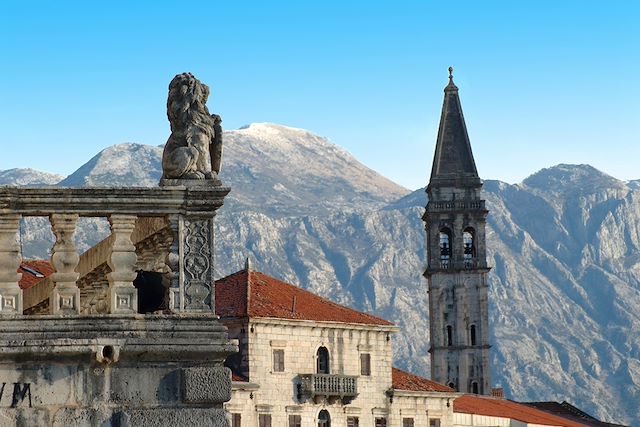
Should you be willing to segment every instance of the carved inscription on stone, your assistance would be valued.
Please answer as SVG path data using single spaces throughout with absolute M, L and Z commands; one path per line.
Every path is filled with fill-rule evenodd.
M 9 408 L 15 408 L 19 406 L 28 406 L 30 409 L 32 406 L 31 383 L 10 383 L 2 382 L 0 385 L 0 406 L 6 407 L 6 405 L 10 403 Z

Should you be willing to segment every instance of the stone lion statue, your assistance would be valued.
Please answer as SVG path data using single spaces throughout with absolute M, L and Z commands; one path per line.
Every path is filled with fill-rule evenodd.
M 167 115 L 170 123 L 171 133 L 165 146 L 162 159 L 163 179 L 215 179 L 220 172 L 222 152 L 222 132 L 220 116 L 209 113 L 206 103 L 209 95 L 209 87 L 198 80 L 190 73 L 183 73 L 175 76 L 169 86 L 169 91 L 167 103 Z

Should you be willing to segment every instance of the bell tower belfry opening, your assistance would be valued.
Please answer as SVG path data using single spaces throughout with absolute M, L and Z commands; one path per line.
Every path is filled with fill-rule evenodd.
M 477 172 L 463 115 L 457 88 L 453 81 L 453 69 L 449 67 L 449 84 L 444 89 L 444 100 L 430 179 L 427 190 L 429 200 L 423 217 L 427 235 L 427 268 L 424 274 L 428 281 L 430 324 L 430 336 L 431 376 L 433 380 L 462 392 L 480 394 L 490 394 L 489 342 L 487 288 L 486 276 L 489 270 L 486 259 L 485 229 L 487 210 L 481 196 L 482 182 Z

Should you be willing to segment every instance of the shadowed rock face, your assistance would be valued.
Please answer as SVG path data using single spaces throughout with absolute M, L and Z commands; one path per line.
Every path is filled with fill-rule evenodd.
M 635 425 L 640 423 L 640 326 L 640 186 L 636 182 L 624 183 L 586 165 L 560 165 L 535 173 L 521 184 L 511 185 L 497 181 L 485 181 L 483 197 L 489 210 L 487 238 L 489 264 L 495 268 L 489 273 L 494 382 L 504 387 L 508 398 L 519 400 L 566 400 L 603 419 Z M 343 150 L 308 132 L 272 125 L 253 125 L 246 129 L 226 133 L 225 168 L 220 178 L 233 188 L 216 220 L 218 278 L 242 268 L 246 255 L 252 256 L 255 269 L 306 288 L 321 295 L 396 322 L 403 330 L 395 339 L 397 365 L 425 375 L 429 372 L 426 280 L 421 277 L 425 262 L 423 213 L 426 197 L 423 189 L 410 193 L 360 164 Z M 108 172 L 108 162 L 82 173 L 96 185 L 156 185 L 162 148 L 135 145 L 150 155 L 135 157 L 149 173 L 142 178 Z M 78 234 L 85 248 L 109 229 L 93 223 L 81 227 Z M 44 257 L 46 246 L 35 244 L 35 236 L 46 232 L 28 226 L 23 232 L 23 246 Z M 132 145 L 110 147 L 113 156 L 128 155 Z M 278 173 L 286 163 L 286 173 Z

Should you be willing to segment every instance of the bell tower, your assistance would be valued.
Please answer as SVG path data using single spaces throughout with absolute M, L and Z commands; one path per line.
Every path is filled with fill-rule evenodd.
M 477 172 L 463 115 L 457 88 L 453 81 L 453 68 L 449 67 L 449 84 L 444 88 L 444 100 L 430 179 L 427 189 L 428 203 L 423 217 L 427 235 L 427 268 L 424 274 L 428 281 L 430 324 L 430 336 L 431 376 L 433 380 L 451 387 L 460 392 L 483 394 L 491 394 L 490 381 L 487 285 L 486 278 L 489 270 L 486 259 L 485 230 L 487 211 L 481 196 L 482 182 Z

